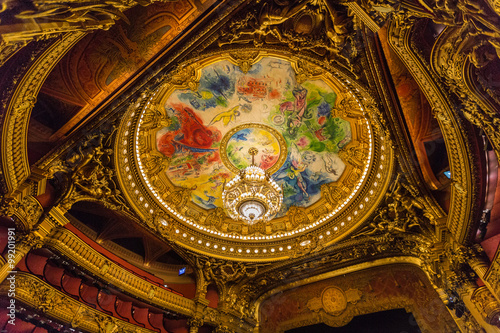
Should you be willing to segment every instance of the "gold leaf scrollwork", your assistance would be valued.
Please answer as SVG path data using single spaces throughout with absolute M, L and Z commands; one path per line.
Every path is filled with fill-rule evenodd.
M 94 320 L 99 328 L 99 332 L 102 333 L 114 333 L 118 331 L 119 327 L 114 318 L 96 313 L 94 313 Z
M 258 51 L 252 51 L 250 52 L 234 52 L 230 53 L 230 56 L 234 62 L 235 62 L 242 72 L 246 74 L 250 69 L 256 60 L 258 59 L 259 53 Z
M 432 214 L 427 211 L 421 200 L 410 186 L 401 181 L 401 175 L 398 176 L 386 195 L 384 203 L 377 211 L 375 216 L 370 223 L 359 232 L 356 237 L 364 235 L 372 235 L 378 233 L 386 233 L 391 234 L 413 232 L 421 233 L 425 235 L 429 235 L 429 224 L 435 223 L 435 219 Z
M 154 220 L 156 229 L 161 235 L 167 239 L 171 239 L 173 234 L 173 221 L 171 217 L 167 215 L 157 215 Z
M 293 3 L 264 2 L 248 9 L 245 13 L 236 17 L 224 28 L 217 42 L 219 47 L 232 44 L 252 44 L 257 48 L 266 45 L 283 45 L 294 51 L 309 51 L 327 59 L 335 59 L 343 66 L 350 70 L 354 71 L 354 60 L 358 55 L 356 44 L 356 35 L 352 33 L 353 22 L 345 7 L 338 5 L 333 5 L 326 1 L 307 0 Z M 304 79 L 308 74 L 299 75 L 299 79 Z
M 167 127 L 172 124 L 172 120 L 166 114 L 163 108 L 158 103 L 153 103 L 145 108 L 142 118 L 141 127 L 142 130 L 147 131 L 151 129 L 155 129 L 161 127 Z
M 315 66 L 311 66 L 311 64 L 307 64 L 303 61 L 299 60 L 295 69 L 297 83 L 301 84 L 306 81 L 309 80 L 313 79 L 317 76 L 322 74 L 324 71 L 320 68 Z
M 31 287 L 33 291 L 32 294 L 32 299 L 37 309 L 43 312 L 48 312 L 53 309 L 60 306 L 64 302 L 58 294 L 56 290 L 51 288 L 48 288 L 44 285 L 40 283 L 35 281 Z
M 306 224 L 310 221 L 306 213 L 305 207 L 301 207 L 291 206 L 288 211 L 286 215 L 287 215 L 291 224 L 292 228 L 296 228 L 298 226 L 302 224 Z
M 117 210 L 129 209 L 115 179 L 115 172 L 112 166 L 112 159 L 113 151 L 110 147 L 110 138 L 114 131 L 114 127 L 110 125 L 88 135 L 66 159 L 62 165 L 65 170 L 71 170 L 71 181 L 61 204 L 66 209 L 70 209 L 73 203 L 82 200 L 100 201 L 105 206 Z
M 175 187 L 173 191 L 166 195 L 164 199 L 169 203 L 173 205 L 177 210 L 184 208 L 191 197 L 191 189 L 180 187 Z
M 205 221 L 206 224 L 211 226 L 212 225 L 218 228 L 220 228 L 222 224 L 222 223 L 226 217 L 226 213 L 225 215 L 223 208 L 217 207 L 208 215 Z
M 195 64 L 190 65 L 183 65 L 176 69 L 174 73 L 171 77 L 171 84 L 177 85 L 191 89 L 193 91 L 198 91 L 199 79 L 196 69 L 197 65 Z

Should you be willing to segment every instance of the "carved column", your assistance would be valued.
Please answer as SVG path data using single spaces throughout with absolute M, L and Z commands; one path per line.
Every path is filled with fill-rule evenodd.
M 21 206 L 12 216 L 29 216 L 30 219 L 38 218 L 38 221 L 32 225 L 29 233 L 23 233 L 14 228 L 8 230 L 8 240 L 6 262 L 0 269 L 0 284 L 9 275 L 11 271 L 14 271 L 16 266 L 26 254 L 30 251 L 41 247 L 45 239 L 53 230 L 60 225 L 48 215 L 42 215 L 43 210 L 32 216 L 29 215 L 29 210 L 23 210 Z
M 492 294 L 491 296 L 497 305 L 492 305 L 490 298 L 488 296 L 487 309 L 485 309 L 480 300 L 481 298 L 490 294 L 489 290 L 485 287 L 478 288 L 476 284 L 470 280 L 462 281 L 460 288 L 460 296 L 469 312 L 466 311 L 462 317 L 460 318 L 462 331 L 467 333 L 471 332 L 486 332 L 488 333 L 499 332 L 498 328 L 493 326 L 489 320 L 494 318 L 498 319 L 498 315 L 500 312 L 496 312 L 496 317 L 494 310 L 499 306 Z M 487 318 L 489 314 L 491 318 Z
M 189 333 L 198 333 L 199 328 L 204 324 L 203 318 L 199 317 L 193 317 L 188 320 L 189 329 Z
M 20 261 L 29 251 L 33 249 L 40 248 L 42 244 L 42 240 L 46 235 L 40 236 L 39 230 L 35 230 L 28 234 L 20 237 L 16 237 L 15 231 L 9 229 L 8 234 L 8 250 L 6 258 L 6 262 L 0 269 L 0 282 L 4 281 L 9 274 L 14 274 L 16 266 Z
M 204 311 L 207 306 L 208 306 L 209 302 L 210 301 L 205 298 L 205 294 L 201 295 L 199 295 L 194 299 L 196 303 L 196 308 L 193 317 L 188 320 L 189 329 L 189 333 L 197 333 L 199 328 L 204 325 Z
M 36 223 L 38 223 L 43 213 L 43 208 L 37 199 L 30 195 L 29 195 L 19 200 L 15 198 L 5 198 L 0 205 L 0 215 L 12 217 L 16 225 L 17 233 L 23 232 L 26 233 L 30 231 Z
M 500 304 L 494 296 L 486 286 L 483 286 L 476 289 L 473 293 L 471 297 L 471 302 L 475 305 L 485 322 L 489 324 L 500 328 Z

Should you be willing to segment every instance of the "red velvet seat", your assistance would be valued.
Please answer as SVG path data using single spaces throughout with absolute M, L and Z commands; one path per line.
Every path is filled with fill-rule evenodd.
M 83 301 L 92 306 L 93 306 L 95 309 L 98 304 L 97 298 L 98 296 L 98 290 L 96 287 L 87 285 L 82 283 L 80 286 L 80 297 Z
M 62 277 L 61 281 L 62 285 L 62 290 L 67 293 L 79 299 L 80 295 L 80 286 L 82 283 L 81 279 L 73 277 L 65 273 Z
M 64 269 L 48 264 L 45 267 L 44 272 L 44 276 L 47 282 L 52 285 L 61 289 L 62 277 L 64 274 Z
M 105 312 L 111 315 L 116 316 L 116 312 L 115 307 L 116 296 L 115 295 L 111 295 L 106 293 L 101 290 L 99 290 L 97 298 L 99 307 Z
M 26 266 L 31 273 L 38 276 L 43 276 L 44 272 L 44 269 L 47 263 L 48 258 L 44 256 L 37 255 L 30 252 L 26 256 Z
M 146 308 L 142 308 L 134 306 L 133 307 L 132 311 L 134 319 L 138 322 L 144 325 L 145 328 L 152 330 L 159 331 L 159 329 L 154 328 L 149 322 L 149 310 Z
M 131 323 L 139 326 L 144 327 L 144 325 L 140 323 L 139 323 L 133 318 L 132 311 L 132 302 L 129 302 L 118 299 L 116 302 L 116 312 L 121 316 L 125 318 Z
M 154 313 L 150 312 L 149 315 L 149 321 L 151 325 L 152 326 L 157 329 L 159 329 L 161 333 L 167 333 L 169 332 L 165 329 L 163 321 L 163 314 L 161 313 Z

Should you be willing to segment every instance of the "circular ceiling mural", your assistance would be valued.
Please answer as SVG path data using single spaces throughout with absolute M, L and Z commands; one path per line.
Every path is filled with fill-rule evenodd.
M 272 176 L 283 189 L 284 197 L 282 209 L 277 216 L 284 216 L 291 206 L 307 207 L 319 201 L 321 185 L 337 181 L 345 169 L 345 165 L 338 155 L 339 151 L 352 141 L 351 123 L 341 118 L 332 116 L 330 111 L 334 108 L 337 95 L 332 88 L 322 80 L 307 81 L 300 84 L 296 82 L 295 74 L 289 62 L 274 58 L 264 58 L 252 67 L 249 72 L 243 73 L 239 67 L 226 60 L 213 63 L 203 68 L 197 91 L 177 89 L 170 93 L 163 105 L 171 124 L 159 130 L 156 135 L 156 149 L 171 161 L 166 173 L 170 182 L 176 186 L 191 189 L 191 200 L 201 208 L 210 209 L 222 206 L 221 194 L 224 182 L 231 180 L 234 172 L 250 163 L 249 147 L 256 147 L 260 153 L 256 157 L 256 165 L 268 170 L 281 158 L 281 167 Z M 229 140 L 224 140 L 228 132 L 232 132 Z
M 261 55 L 254 58 L 252 66 L 243 71 L 236 59 L 228 54 L 185 64 L 141 104 L 131 107 L 120 130 L 124 138 L 123 158 L 120 162 L 129 196 L 144 213 L 151 226 L 164 233 L 166 229 L 180 235 L 179 242 L 208 247 L 215 252 L 226 251 L 242 256 L 246 253 L 263 254 L 263 249 L 231 247 L 231 242 L 283 240 L 306 234 L 330 223 L 353 202 L 368 176 L 370 167 L 374 161 L 374 138 L 371 127 L 359 100 L 339 79 L 311 64 L 307 76 L 297 62 L 282 56 Z M 283 206 L 273 220 L 252 225 L 230 219 L 223 210 L 222 195 L 224 184 L 232 179 L 238 171 L 250 165 L 253 157 L 248 152 L 253 146 L 258 152 L 254 158 L 255 164 L 266 170 L 283 190 Z M 193 236 L 194 231 L 227 241 L 227 246 Z M 360 221 L 361 214 L 357 211 L 341 227 Z M 300 239 L 300 244 L 315 244 L 312 239 Z

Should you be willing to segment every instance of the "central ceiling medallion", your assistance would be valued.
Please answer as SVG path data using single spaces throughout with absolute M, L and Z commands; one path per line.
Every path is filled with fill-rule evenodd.
M 255 165 L 255 156 L 259 152 L 257 148 L 252 147 L 247 151 L 252 157 L 251 165 L 247 166 L 236 175 L 229 183 L 225 184 L 222 194 L 222 198 L 226 211 L 231 218 L 235 220 L 242 220 L 250 225 L 262 221 L 268 221 L 276 215 L 280 209 L 283 200 L 282 191 L 280 187 L 270 176 L 267 172 L 260 167 Z

